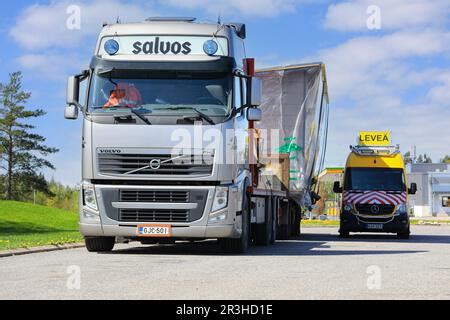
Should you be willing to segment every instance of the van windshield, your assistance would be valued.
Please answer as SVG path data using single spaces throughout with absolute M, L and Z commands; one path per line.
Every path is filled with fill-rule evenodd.
M 346 170 L 344 188 L 348 191 L 352 190 L 359 191 L 389 191 L 404 192 L 406 189 L 406 184 L 404 178 L 403 169 L 377 168 L 347 168 Z
M 140 108 L 140 113 L 157 116 L 164 115 L 178 115 L 188 113 L 193 113 L 197 110 L 209 116 L 223 117 L 229 114 L 232 101 L 231 98 L 232 76 L 224 73 L 212 73 L 164 71 L 160 72 L 141 70 L 112 70 L 94 74 L 90 88 L 88 108 L 90 113 L 106 113 L 131 112 L 127 109 Z

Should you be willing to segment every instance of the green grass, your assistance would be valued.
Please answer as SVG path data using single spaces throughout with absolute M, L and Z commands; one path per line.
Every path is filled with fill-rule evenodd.
M 335 226 L 339 226 L 339 221 L 337 220 L 305 220 L 307 219 L 303 220 L 302 219 L 301 226 L 308 227 L 312 227 Z
M 20 202 L 10 201 L 0 201 L 0 250 L 4 250 L 31 247 L 79 242 L 83 239 L 78 230 L 78 216 L 76 213 L 54 208 Z

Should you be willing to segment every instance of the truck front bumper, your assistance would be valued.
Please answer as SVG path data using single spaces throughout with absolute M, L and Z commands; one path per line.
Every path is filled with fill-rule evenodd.
M 240 185 L 233 185 L 229 186 L 229 194 L 227 207 L 215 212 L 211 213 L 216 187 L 214 186 L 165 186 L 161 187 L 155 186 L 133 186 L 95 185 L 95 192 L 97 197 L 98 211 L 93 211 L 83 205 L 82 199 L 80 197 L 80 218 L 79 225 L 81 234 L 86 237 L 96 237 L 105 236 L 112 237 L 137 238 L 137 233 L 138 225 L 159 225 L 163 224 L 171 226 L 171 237 L 176 239 L 240 238 L 241 233 L 241 226 L 240 216 L 237 214 L 240 210 L 241 200 L 240 191 Z M 196 211 L 196 215 L 194 221 L 181 222 L 161 221 L 123 221 L 118 214 L 120 206 L 137 206 L 141 208 L 141 203 L 120 202 L 114 194 L 118 193 L 124 190 L 138 190 L 153 191 L 166 190 L 179 191 L 181 190 L 195 193 L 196 196 L 203 195 L 201 202 L 201 212 Z M 161 203 L 160 206 L 181 206 L 186 205 L 192 207 L 193 203 L 181 204 L 183 203 Z M 212 216 L 221 216 L 220 220 L 211 220 Z M 146 210 L 144 203 L 143 210 Z M 151 208 L 154 209 L 153 203 Z
M 221 225 L 199 226 L 194 226 L 176 227 L 172 225 L 171 237 L 177 239 L 196 239 L 219 238 L 233 238 L 239 236 L 234 224 L 230 225 Z M 85 236 L 103 236 L 133 238 L 137 236 L 137 226 L 109 225 L 103 226 L 99 224 L 88 224 L 80 223 L 79 225 L 81 234 Z

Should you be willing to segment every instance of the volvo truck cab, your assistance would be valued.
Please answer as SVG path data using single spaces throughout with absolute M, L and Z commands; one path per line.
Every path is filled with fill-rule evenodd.
M 340 218 L 340 228 L 339 232 L 341 237 L 348 237 L 351 232 L 377 232 L 396 233 L 400 238 L 408 239 L 410 235 L 410 225 L 408 203 L 408 196 L 416 193 L 417 187 L 413 182 L 408 189 L 404 162 L 398 146 L 391 146 L 389 132 L 360 132 L 357 146 L 351 146 L 351 151 L 347 159 L 342 185 L 338 180 L 334 185 L 334 192 L 342 195 L 342 202 Z
M 246 37 L 245 25 L 236 23 L 218 24 L 196 23 L 194 18 L 151 18 L 141 23 L 105 25 L 100 34 L 89 68 L 68 80 L 66 119 L 76 119 L 80 111 L 83 116 L 82 149 L 82 179 L 79 209 L 81 234 L 85 237 L 87 250 L 95 252 L 112 250 L 117 237 L 149 243 L 180 240 L 220 239 L 222 245 L 236 252 L 243 252 L 247 248 L 250 218 L 247 188 L 251 183 L 248 159 L 249 123 L 261 119 L 261 112 L 254 107 L 260 105 L 261 93 L 260 81 L 252 78 L 255 63 L 250 59 L 246 59 L 244 41 Z

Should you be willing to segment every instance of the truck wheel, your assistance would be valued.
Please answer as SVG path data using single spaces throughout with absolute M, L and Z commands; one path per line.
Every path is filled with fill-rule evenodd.
M 113 250 L 115 243 L 115 237 L 87 237 L 89 238 L 85 238 L 85 243 L 86 247 L 89 252 L 109 252 Z
M 272 225 L 273 219 L 272 204 L 270 200 L 271 199 L 266 199 L 265 204 L 266 202 L 265 211 L 265 222 L 262 224 L 257 224 L 256 227 L 256 243 L 257 245 L 266 246 L 270 245 L 272 240 L 273 228 L 273 223 Z
M 227 253 L 240 254 L 245 253 L 248 248 L 250 240 L 250 214 L 249 210 L 250 206 L 248 197 L 246 191 L 245 193 L 243 203 L 243 208 L 241 216 L 242 216 L 242 232 L 241 237 L 237 239 L 231 238 L 219 239 L 219 244 L 223 251 Z

